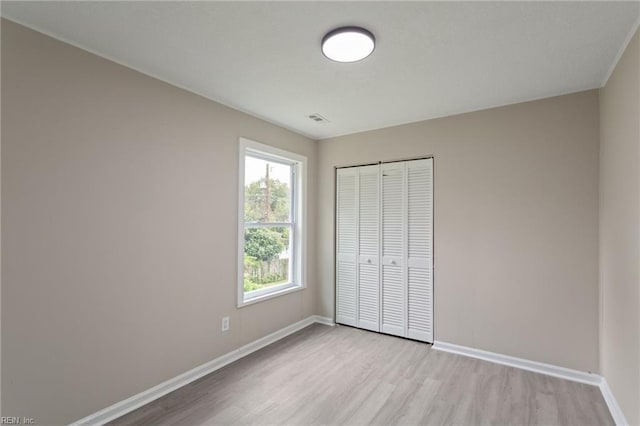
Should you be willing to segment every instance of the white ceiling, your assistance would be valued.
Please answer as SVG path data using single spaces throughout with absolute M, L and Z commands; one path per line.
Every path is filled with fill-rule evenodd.
M 3 16 L 206 97 L 317 139 L 600 87 L 637 24 L 640 8 L 637 2 L 244 2 L 1 2 Z M 342 65 L 323 58 L 319 44 L 325 32 L 342 25 L 361 25 L 375 34 L 378 44 L 372 56 L 360 62 Z M 331 121 L 320 125 L 306 116 L 317 112 Z

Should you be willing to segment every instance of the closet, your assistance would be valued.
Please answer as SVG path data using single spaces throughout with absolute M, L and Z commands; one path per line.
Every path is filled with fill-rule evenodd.
M 433 343 L 433 158 L 336 169 L 336 323 Z

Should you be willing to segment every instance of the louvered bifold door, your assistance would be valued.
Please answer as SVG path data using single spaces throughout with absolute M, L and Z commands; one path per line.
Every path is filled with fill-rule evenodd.
M 433 159 L 406 161 L 407 185 L 407 230 L 408 248 L 407 271 L 407 310 L 407 337 L 418 340 L 429 342 L 433 342 L 433 197 Z
M 357 282 L 356 253 L 358 237 L 357 232 L 357 168 L 338 169 L 336 176 L 336 285 L 336 322 L 357 327 L 357 305 L 358 297 Z
M 358 213 L 359 236 L 358 247 L 358 327 L 374 331 L 379 331 L 379 311 L 380 307 L 379 290 L 379 259 L 380 241 L 379 236 L 380 232 L 379 209 L 379 165 L 358 167 L 358 202 L 359 206 Z
M 382 239 L 381 314 L 381 332 L 406 337 L 406 270 L 405 266 L 406 250 L 406 235 L 405 202 L 406 190 L 405 177 L 405 162 L 382 164 L 381 216 Z

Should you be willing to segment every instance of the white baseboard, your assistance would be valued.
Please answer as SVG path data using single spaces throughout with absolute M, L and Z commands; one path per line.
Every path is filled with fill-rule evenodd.
M 600 389 L 604 399 L 614 420 L 615 424 L 618 426 L 627 426 L 629 425 L 623 412 L 617 402 L 604 376 L 600 384 Z
M 596 374 L 575 370 L 544 363 L 529 360 L 486 351 L 459 345 L 435 341 L 433 347 L 434 349 L 446 352 L 467 356 L 517 368 L 577 382 L 598 386 L 601 384 L 602 377 Z
M 434 349 L 446 352 L 470 357 L 534 372 L 589 385 L 598 386 L 601 392 L 614 421 L 617 426 L 628 426 L 626 419 L 604 377 L 597 374 L 570 369 L 553 365 L 529 360 L 486 351 L 459 345 L 439 341 L 435 341 L 433 345 Z
M 336 325 L 332 319 L 316 315 L 313 315 L 252 342 L 226 354 L 166 381 L 158 385 L 112 405 L 72 423 L 72 425 L 102 425 L 126 414 L 163 396 L 252 353 L 314 323 L 318 323 L 331 326 Z
M 325 325 L 331 326 L 335 326 L 336 324 L 332 318 L 322 316 L 318 315 L 314 315 L 309 318 L 313 318 L 313 322 L 318 323 Z

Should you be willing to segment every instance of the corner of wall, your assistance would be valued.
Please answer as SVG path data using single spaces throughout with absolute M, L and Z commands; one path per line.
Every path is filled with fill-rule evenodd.
M 640 303 L 640 265 L 634 261 L 640 248 L 640 239 L 637 235 L 640 228 L 640 171 L 640 47 L 640 14 L 600 90 L 599 232 L 599 364 L 606 386 L 605 398 L 618 424 L 640 424 L 640 406 L 637 402 L 640 396 L 640 318 L 637 314 Z
M 638 16 L 635 23 L 632 25 L 630 30 L 615 57 L 602 82 L 601 83 L 601 88 L 605 87 L 609 79 L 613 73 L 623 55 L 640 27 L 640 9 L 638 12 Z

